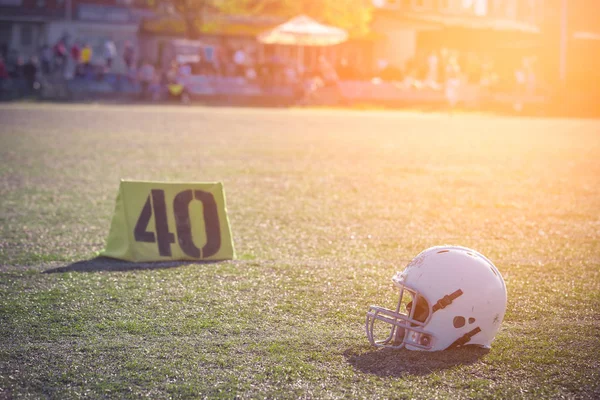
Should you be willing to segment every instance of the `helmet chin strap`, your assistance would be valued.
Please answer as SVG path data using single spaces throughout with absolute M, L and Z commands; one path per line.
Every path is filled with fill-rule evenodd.
M 460 289 L 459 289 L 449 295 L 446 295 L 437 301 L 437 302 L 432 308 L 432 312 L 435 312 L 441 309 L 443 309 L 452 303 L 456 298 L 460 297 L 463 293 L 464 292 Z
M 459 289 L 454 292 L 439 299 L 437 303 L 432 307 L 432 312 L 435 312 L 446 307 L 463 294 L 463 290 Z M 455 340 L 447 349 L 457 348 L 463 346 L 469 342 L 473 336 L 482 331 L 481 330 L 480 327 L 477 327 L 472 330 L 466 333 L 462 336 Z
M 405 333 L 405 328 L 397 327 L 396 325 L 393 339 L 393 343 L 395 346 L 399 346 L 403 344 Z
M 482 332 L 481 331 L 480 327 L 477 327 L 472 330 L 466 333 L 453 342 L 448 348 L 448 349 L 457 348 L 463 346 L 469 342 L 473 336 L 480 332 Z

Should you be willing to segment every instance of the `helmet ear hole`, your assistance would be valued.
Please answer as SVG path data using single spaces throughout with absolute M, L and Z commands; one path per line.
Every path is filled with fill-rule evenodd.
M 429 305 L 427 301 L 423 296 L 419 295 L 418 294 L 416 301 L 416 307 L 412 318 L 420 322 L 425 322 L 427 319 L 429 315 Z
M 453 326 L 458 329 L 459 328 L 463 327 L 465 324 L 465 318 L 462 316 L 455 316 L 453 320 Z

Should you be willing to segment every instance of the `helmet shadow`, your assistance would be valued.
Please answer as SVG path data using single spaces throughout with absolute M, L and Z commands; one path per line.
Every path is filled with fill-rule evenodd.
M 386 348 L 360 353 L 353 349 L 349 349 L 344 352 L 345 360 L 356 369 L 364 373 L 376 375 L 382 377 L 399 377 L 408 375 L 423 376 L 459 365 L 467 365 L 474 364 L 488 353 L 490 350 L 476 346 L 466 346 L 462 348 L 435 352 L 412 351 L 404 349 L 390 349 Z

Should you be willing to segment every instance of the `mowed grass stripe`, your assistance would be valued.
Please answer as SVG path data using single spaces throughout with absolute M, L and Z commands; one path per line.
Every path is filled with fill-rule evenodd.
M 593 120 L 523 119 L 486 116 L 313 110 L 46 105 L 8 105 L 0 109 L 0 397 L 100 398 L 176 397 L 243 398 L 598 398 L 600 362 L 600 213 L 600 122 Z M 505 277 L 510 298 L 504 325 L 491 351 L 466 350 L 427 354 L 399 351 L 376 351 L 368 346 L 363 327 L 367 305 L 392 302 L 391 276 L 423 248 L 447 242 L 476 248 L 494 261 Z M 118 262 L 88 261 L 104 246 L 120 178 L 175 181 L 223 181 L 238 260 L 209 264 L 178 263 L 140 264 L 131 269 Z

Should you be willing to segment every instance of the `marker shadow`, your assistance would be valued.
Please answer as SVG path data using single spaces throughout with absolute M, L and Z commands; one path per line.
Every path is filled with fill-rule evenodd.
M 97 257 L 92 259 L 79 261 L 67 265 L 46 270 L 42 273 L 86 272 L 91 272 L 112 271 L 121 272 L 139 270 L 153 270 L 175 268 L 186 265 L 201 264 L 209 264 L 221 262 L 217 260 L 182 261 L 148 262 L 131 262 L 105 257 Z

